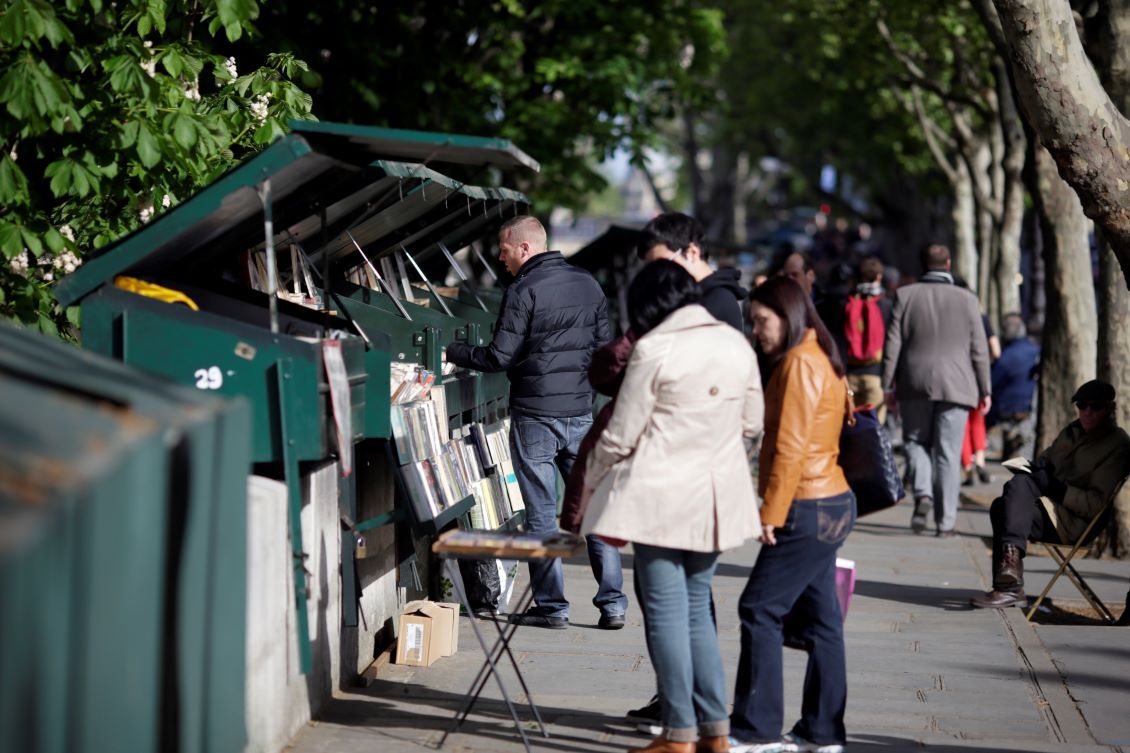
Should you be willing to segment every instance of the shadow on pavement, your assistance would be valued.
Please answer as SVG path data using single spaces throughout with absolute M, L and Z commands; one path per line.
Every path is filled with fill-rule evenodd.
M 972 611 L 973 607 L 968 603 L 971 597 L 979 595 L 984 592 L 975 589 L 947 588 L 900 584 L 867 580 L 857 580 L 854 591 L 855 595 L 929 607 L 934 607 L 948 611 Z
M 973 750 L 1018 753 L 1029 750 L 1025 747 L 998 747 L 984 741 L 969 741 L 964 744 L 935 743 L 930 741 L 869 734 L 853 735 L 849 733 L 848 749 L 853 753 L 866 753 L 870 751 L 883 751 L 883 753 L 895 753 L 928 750 L 940 753 L 968 753 Z
M 355 689 L 352 697 L 332 699 L 319 715 L 319 722 L 362 728 L 372 734 L 376 746 L 381 738 L 419 743 L 422 748 L 437 749 L 439 740 L 452 723 L 456 711 L 464 702 L 463 694 L 399 682 L 377 680 L 366 689 Z M 633 727 L 621 718 L 588 711 L 554 707 L 538 704 L 538 710 L 551 735 L 548 739 L 541 736 L 528 705 L 515 701 L 516 710 L 532 746 L 537 750 L 587 751 L 624 750 L 623 740 L 600 740 L 609 733 L 635 738 Z M 480 696 L 471 714 L 455 734 L 472 735 L 479 739 L 494 739 L 508 748 L 521 742 L 504 700 Z M 434 707 L 434 713 L 421 713 L 407 705 Z M 512 676 L 506 676 L 509 691 L 518 690 Z M 445 748 L 459 749 L 449 740 Z M 427 742 L 421 741 L 422 732 L 427 733 Z M 498 691 L 492 680 L 488 688 Z

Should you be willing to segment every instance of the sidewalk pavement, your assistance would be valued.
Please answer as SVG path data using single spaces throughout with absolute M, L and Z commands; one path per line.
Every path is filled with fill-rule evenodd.
M 995 467 L 993 483 L 972 490 L 957 520 L 961 536 L 949 539 L 913 535 L 909 530 L 909 504 L 861 520 L 840 553 L 857 563 L 857 583 L 846 626 L 849 690 L 846 722 L 851 753 L 929 749 L 941 753 L 975 750 L 1020 751 L 1130 750 L 1130 629 L 1092 624 L 1030 624 L 1019 610 L 972 610 L 968 598 L 989 587 L 988 505 L 1008 474 Z M 647 703 L 655 688 L 637 607 L 631 604 L 626 629 L 607 632 L 596 627 L 598 612 L 588 602 L 596 587 L 584 559 L 566 563 L 567 593 L 574 602 L 569 630 L 519 629 L 512 644 L 532 694 L 550 731 L 549 739 L 539 737 L 532 723 L 526 725 L 534 750 L 612 753 L 648 742 L 622 719 L 625 711 Z M 389 665 L 368 689 L 339 694 L 291 744 L 292 753 L 404 753 L 435 749 L 483 659 L 466 617 L 461 618 L 460 652 L 425 669 Z M 509 752 L 523 749 L 493 678 L 467 722 L 444 743 L 446 753 Z M 721 646 L 731 693 L 739 652 L 737 601 L 757 552 L 756 542 L 723 555 L 714 583 Z M 1076 565 L 1116 615 L 1125 599 L 1130 562 L 1083 560 Z M 786 650 L 786 725 L 798 716 L 806 655 Z M 1025 562 L 1029 595 L 1038 593 L 1055 567 L 1034 548 Z M 1055 605 L 1086 605 L 1065 577 L 1053 589 Z M 525 701 L 512 671 L 503 670 L 508 691 Z M 631 548 L 625 551 L 626 584 L 631 582 Z M 522 719 L 531 720 L 528 707 L 519 708 Z

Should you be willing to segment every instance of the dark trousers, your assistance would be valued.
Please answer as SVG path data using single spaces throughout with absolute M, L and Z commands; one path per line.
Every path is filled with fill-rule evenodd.
M 783 620 L 794 609 L 808 616 L 810 624 L 805 633 L 812 646 L 804 681 L 801 719 L 793 729 L 801 737 L 822 744 L 844 744 L 846 737 L 844 722 L 847 688 L 842 616 L 835 586 L 835 555 L 855 522 L 855 498 L 850 492 L 830 498 L 793 501 L 785 525 L 775 530 L 777 545 L 763 546 L 739 602 L 741 625 L 741 647 L 730 733 L 742 742 L 774 742 L 780 740 L 783 729 Z
M 1048 496 L 1053 499 L 1062 498 L 1062 486 L 1047 480 L 1045 473 L 1018 474 L 1006 482 L 1001 496 L 994 500 L 990 509 L 990 516 L 993 532 L 994 554 L 999 555 L 1004 545 L 1013 545 L 1025 554 L 1028 541 L 1044 541 L 1058 544 L 1060 539 L 1044 506 L 1039 500 L 1041 496 Z M 1056 492 L 1060 492 L 1060 496 L 1056 498 Z

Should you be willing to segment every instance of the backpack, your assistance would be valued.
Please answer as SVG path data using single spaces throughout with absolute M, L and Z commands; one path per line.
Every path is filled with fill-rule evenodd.
M 848 298 L 845 308 L 844 336 L 847 343 L 847 360 L 849 365 L 870 365 L 880 363 L 882 359 L 885 336 L 885 327 L 881 310 L 876 296 L 866 296 L 853 295 Z

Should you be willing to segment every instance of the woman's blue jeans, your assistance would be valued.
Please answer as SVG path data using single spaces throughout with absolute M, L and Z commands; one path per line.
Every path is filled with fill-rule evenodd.
M 645 619 L 648 648 L 656 674 L 664 727 L 669 741 L 694 742 L 700 735 L 709 736 L 727 735 L 729 731 L 724 671 L 715 627 L 711 614 L 711 583 L 718 559 L 718 552 L 696 552 L 637 544 L 634 545 L 635 565 Z
M 783 727 L 783 620 L 791 611 L 806 617 L 802 635 L 811 646 L 804 683 L 801 719 L 792 729 L 797 735 L 820 744 L 843 744 L 846 739 L 844 716 L 847 689 L 842 616 L 835 588 L 835 555 L 855 523 L 855 498 L 850 492 L 834 497 L 793 501 L 785 526 L 775 529 L 777 545 L 763 547 L 738 604 L 741 624 L 741 649 L 731 721 L 732 735 L 743 742 L 771 742 L 780 740 Z

